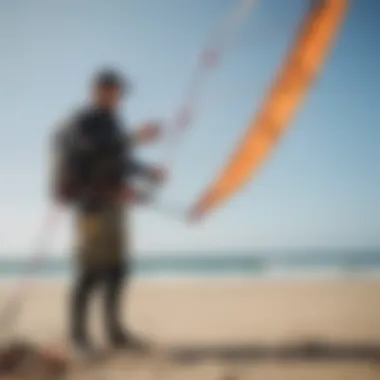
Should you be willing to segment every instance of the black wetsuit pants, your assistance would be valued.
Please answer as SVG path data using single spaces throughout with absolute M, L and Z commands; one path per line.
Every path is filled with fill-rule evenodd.
M 99 271 L 81 269 L 78 274 L 71 296 L 71 324 L 70 328 L 73 341 L 79 344 L 88 344 L 88 310 L 90 301 L 95 291 L 101 291 L 103 298 L 103 307 L 106 332 L 110 340 L 117 340 L 123 334 L 121 322 L 121 309 L 122 293 L 124 285 L 125 268 L 121 265 L 114 265 Z
M 77 270 L 71 302 L 71 332 L 73 340 L 79 343 L 87 341 L 88 310 L 90 301 L 94 292 L 99 290 L 102 297 L 106 331 L 113 341 L 120 340 L 122 335 L 121 316 L 121 309 L 122 293 L 125 283 L 124 278 L 129 275 L 129 255 L 124 259 L 124 253 L 128 251 L 126 244 L 128 240 L 125 235 L 123 211 L 123 204 L 117 200 L 111 200 L 95 210 L 80 210 L 77 215 L 77 253 L 76 266 Z

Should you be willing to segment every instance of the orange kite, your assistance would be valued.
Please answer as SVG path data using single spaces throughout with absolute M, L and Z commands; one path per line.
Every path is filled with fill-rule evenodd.
M 291 122 L 312 84 L 321 70 L 324 62 L 340 29 L 348 9 L 348 0 L 318 0 L 305 19 L 297 38 L 272 88 L 258 113 L 250 124 L 246 134 L 227 165 L 219 177 L 205 194 L 201 198 L 191 210 L 191 217 L 199 218 L 209 213 L 246 184 L 255 173 L 271 151 L 275 146 L 278 140 L 289 127 Z

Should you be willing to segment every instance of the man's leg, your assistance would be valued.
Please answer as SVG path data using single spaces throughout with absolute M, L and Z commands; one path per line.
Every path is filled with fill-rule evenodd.
M 128 280 L 129 274 L 129 268 L 120 263 L 121 264 L 109 270 L 107 275 L 105 278 L 105 300 L 104 304 L 105 308 L 105 312 L 106 330 L 111 344 L 116 347 L 144 351 L 148 350 L 149 346 L 147 342 L 132 333 L 128 328 L 125 331 L 122 322 L 123 309 L 122 307 L 124 290 Z
M 125 271 L 122 262 L 120 265 L 116 265 L 109 269 L 106 274 L 104 280 L 104 294 L 105 320 L 106 330 L 110 340 L 114 345 L 123 344 L 127 341 L 127 336 L 124 331 L 122 324 L 122 316 L 123 312 L 122 307 Z
M 91 348 L 91 344 L 88 335 L 87 327 L 88 325 L 88 309 L 90 300 L 94 290 L 100 279 L 99 274 L 93 271 L 82 269 L 79 273 L 75 284 L 73 290 L 71 298 L 71 337 L 74 344 L 80 348 L 87 349 Z
M 121 306 L 125 272 L 123 258 L 125 238 L 123 203 L 116 201 L 110 201 L 104 208 L 104 216 L 103 225 L 104 227 L 103 246 L 105 250 L 103 253 L 105 259 L 104 266 L 104 291 L 105 323 L 106 331 L 112 343 L 117 344 L 124 340 L 125 336 L 122 329 L 121 320 L 122 306 Z
M 128 221 L 124 219 L 123 204 L 116 202 L 108 205 L 106 213 L 106 223 L 107 229 L 106 233 L 107 249 L 105 253 L 108 260 L 107 268 L 107 273 L 104 278 L 104 289 L 105 325 L 110 342 L 114 345 L 120 347 L 122 346 L 130 348 L 140 348 L 142 345 L 140 341 L 132 335 L 128 329 L 124 330 L 122 322 L 123 306 L 122 308 L 124 290 L 128 285 L 131 273 L 130 269 L 130 261 L 128 228 L 125 228 Z M 127 255 L 125 261 L 123 255 L 126 251 Z
M 75 345 L 84 348 L 92 349 L 87 333 L 87 318 L 89 303 L 96 286 L 103 280 L 104 273 L 102 263 L 102 258 L 104 250 L 104 239 L 103 214 L 102 210 L 95 212 L 89 212 L 85 210 L 79 210 L 77 217 L 77 248 L 78 252 L 77 263 L 77 276 L 72 295 L 71 302 L 71 336 Z

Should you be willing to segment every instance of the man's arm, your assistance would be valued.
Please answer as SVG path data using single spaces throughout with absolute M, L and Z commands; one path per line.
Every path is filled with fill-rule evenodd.
M 149 122 L 142 125 L 137 131 L 132 134 L 129 138 L 134 147 L 146 145 L 157 141 L 162 135 L 162 127 L 160 123 L 156 122 Z
M 137 176 L 142 177 L 146 179 L 151 182 L 160 183 L 165 179 L 165 174 L 163 169 L 150 165 L 145 164 L 133 159 L 129 159 L 126 166 L 127 166 L 126 171 L 132 176 Z

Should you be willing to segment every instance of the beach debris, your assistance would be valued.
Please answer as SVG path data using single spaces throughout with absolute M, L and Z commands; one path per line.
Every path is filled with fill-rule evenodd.
M 42 348 L 38 347 L 33 344 L 21 341 L 11 342 L 1 347 L 0 348 L 0 378 L 7 376 L 17 376 L 18 379 L 55 380 L 61 379 L 66 374 L 68 363 L 66 356 L 58 351 L 51 348 Z

